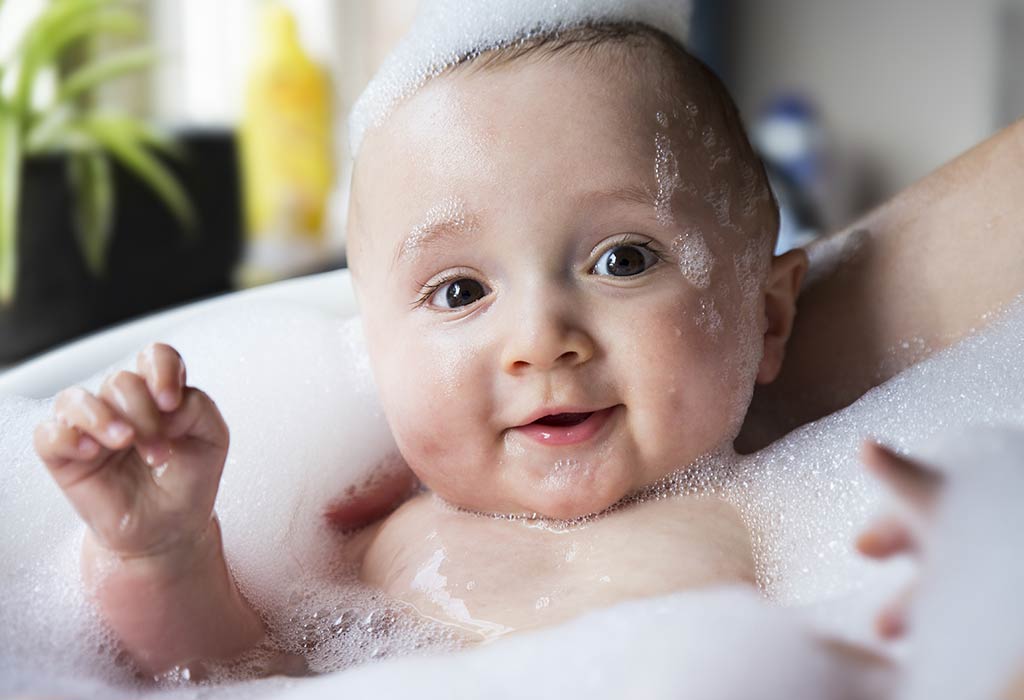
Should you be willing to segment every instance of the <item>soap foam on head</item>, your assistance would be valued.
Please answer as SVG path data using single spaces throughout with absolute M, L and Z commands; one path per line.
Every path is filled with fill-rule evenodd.
M 672 199 L 675 193 L 682 185 L 682 180 L 680 175 L 678 159 L 673 149 L 671 140 L 666 133 L 658 133 L 655 137 L 655 181 L 658 185 L 654 203 L 657 221 L 663 226 L 670 226 L 674 224 L 675 220 L 672 208 Z
M 349 119 L 350 147 L 355 158 L 366 132 L 384 121 L 399 103 L 413 94 L 430 79 L 469 56 L 513 44 L 519 40 L 593 22 L 620 21 L 646 24 L 660 29 L 685 46 L 689 31 L 690 2 L 686 0 L 593 0 L 584 3 L 561 0 L 496 0 L 469 3 L 456 0 L 422 0 L 411 30 L 388 57 L 355 105 Z

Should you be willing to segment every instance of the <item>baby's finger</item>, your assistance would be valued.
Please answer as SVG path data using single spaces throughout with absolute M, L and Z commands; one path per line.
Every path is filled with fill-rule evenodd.
M 212 399 L 199 389 L 185 388 L 180 406 L 167 420 L 165 427 L 167 438 L 174 439 L 187 436 L 227 450 L 229 433 L 223 418 Z
M 114 407 L 120 414 L 121 419 L 133 427 L 137 435 L 146 440 L 159 436 L 161 429 L 161 414 L 151 395 L 144 379 L 136 373 L 121 371 L 108 378 L 101 387 L 99 395 L 107 404 Z
M 58 394 L 55 405 L 55 418 L 65 425 L 76 428 L 109 449 L 118 450 L 130 446 L 134 437 L 134 431 L 130 425 L 125 422 L 115 410 L 105 402 L 79 387 L 73 387 Z
M 877 443 L 866 442 L 862 450 L 862 460 L 877 477 L 884 482 L 898 495 L 919 511 L 928 514 L 934 509 L 942 483 L 942 478 L 939 474 L 917 462 L 902 456 Z
M 55 420 L 49 420 L 37 425 L 33 435 L 36 452 L 49 468 L 59 468 L 72 461 L 85 461 L 92 460 L 100 455 L 102 448 L 94 439 L 69 426 L 62 424 Z
M 177 409 L 182 400 L 186 379 L 186 370 L 184 362 L 175 349 L 168 345 L 154 342 L 139 354 L 137 360 L 137 370 L 144 378 L 151 394 L 160 410 L 164 412 L 170 412 Z
M 71 427 L 62 424 L 54 419 L 40 424 L 35 430 L 34 441 L 36 449 L 57 485 L 66 492 L 95 473 L 102 467 L 110 452 L 90 437 Z
M 911 529 L 902 518 L 895 516 L 889 516 L 876 521 L 859 535 L 856 542 L 857 549 L 866 556 L 879 559 L 883 559 L 898 554 L 911 552 L 917 550 L 917 542 Z

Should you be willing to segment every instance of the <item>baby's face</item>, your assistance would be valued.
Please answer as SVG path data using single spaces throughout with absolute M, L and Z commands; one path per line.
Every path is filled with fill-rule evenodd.
M 595 512 L 732 441 L 744 414 L 761 357 L 763 227 L 774 224 L 752 192 L 750 170 L 739 163 L 719 127 L 706 127 L 685 99 L 665 98 L 618 72 L 608 60 L 560 57 L 539 62 L 526 61 L 496 70 L 465 71 L 431 81 L 366 138 L 356 168 L 350 229 L 350 254 L 377 383 L 390 425 L 404 457 L 423 482 L 446 500 L 472 510 L 568 518 Z

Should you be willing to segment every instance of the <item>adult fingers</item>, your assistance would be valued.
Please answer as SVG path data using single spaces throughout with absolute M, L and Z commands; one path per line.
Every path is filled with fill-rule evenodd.
M 895 600 L 885 606 L 876 618 L 876 630 L 880 636 L 886 639 L 896 639 L 905 635 L 909 627 L 908 618 L 909 605 L 913 595 L 913 589 L 907 589 Z
M 917 550 L 917 542 L 911 529 L 903 518 L 894 515 L 881 518 L 873 523 L 859 535 L 856 541 L 856 546 L 861 553 L 871 558 L 882 559 L 898 554 L 912 552 Z
M 862 449 L 862 460 L 872 473 L 891 488 L 894 493 L 920 512 L 928 514 L 934 509 L 943 481 L 941 475 L 918 462 L 903 456 L 875 442 L 866 442 Z

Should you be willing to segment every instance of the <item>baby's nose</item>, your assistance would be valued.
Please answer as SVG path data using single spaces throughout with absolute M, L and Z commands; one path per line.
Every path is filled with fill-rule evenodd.
M 519 325 L 510 334 L 502 353 L 502 369 L 509 374 L 519 374 L 533 369 L 546 370 L 556 367 L 572 367 L 589 361 L 595 354 L 595 341 L 582 325 L 569 319 L 546 313 L 541 319 L 534 318 Z

